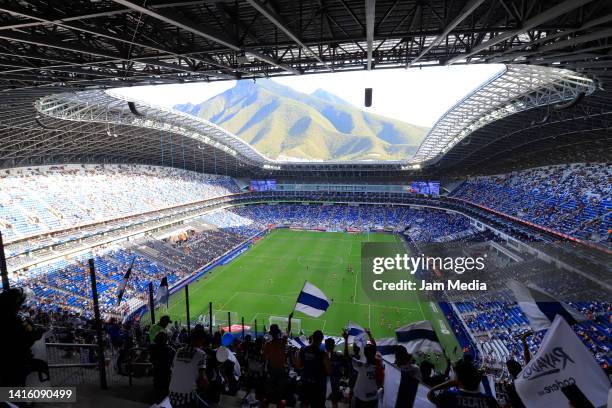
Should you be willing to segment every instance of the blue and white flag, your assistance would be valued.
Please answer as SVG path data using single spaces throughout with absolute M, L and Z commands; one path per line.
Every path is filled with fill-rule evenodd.
M 348 338 L 347 340 L 349 344 L 356 343 L 362 350 L 368 342 L 368 336 L 364 328 L 356 323 L 349 321 L 347 326 Z
M 168 307 L 169 297 L 169 291 L 167 277 L 163 277 L 161 281 L 160 286 L 157 292 L 156 298 L 156 302 L 159 306 L 160 305 L 165 303 L 167 308 Z
M 329 308 L 330 302 L 324 293 L 320 289 L 306 281 L 296 301 L 295 310 L 312 317 L 319 317 Z
M 495 387 L 495 380 L 494 376 L 490 375 L 483 375 L 482 378 L 479 388 L 479 391 L 484 394 L 488 395 L 496 399 L 497 399 L 497 397 Z
M 398 344 L 396 338 L 384 338 L 376 340 L 377 351 L 383 356 L 385 360 L 390 362 L 394 362 L 395 356 L 395 348 Z
M 385 356 L 384 367 L 385 365 L 384 388 L 383 397 L 378 406 L 381 408 L 407 408 L 411 407 L 420 408 L 435 408 L 435 405 L 428 401 L 427 396 L 429 388 L 410 375 L 409 372 L 401 370 L 396 366 L 388 361 Z
M 536 331 L 547 329 L 558 315 L 562 316 L 571 326 L 579 321 L 584 319 L 580 314 L 575 311 L 568 305 L 549 295 L 538 287 L 532 285 L 526 286 L 516 281 L 512 280 L 508 284 L 514 295 L 520 308 L 526 316 L 532 329 Z
M 289 345 L 296 348 L 300 349 L 309 345 L 309 341 L 307 337 L 303 335 L 298 336 L 300 337 L 292 337 L 288 339 Z M 324 341 L 322 345 L 323 347 L 325 342 L 328 338 L 332 338 L 334 341 L 336 346 L 340 346 L 344 344 L 343 338 L 335 336 L 324 336 Z
M 307 346 L 309 344 L 308 339 L 304 336 L 301 336 L 297 337 L 293 337 L 289 338 L 289 342 L 290 346 L 300 349 Z
M 131 263 L 129 267 L 124 275 L 122 282 L 119 288 L 117 296 L 118 298 L 117 305 L 120 305 L 121 302 L 131 275 L 132 268 L 135 260 L 135 256 L 131 262 Z
M 397 342 L 405 347 L 409 353 L 432 353 L 442 353 L 443 351 L 440 343 L 431 323 L 428 321 L 420 321 L 418 322 L 412 323 L 396 329 L 396 336 Z

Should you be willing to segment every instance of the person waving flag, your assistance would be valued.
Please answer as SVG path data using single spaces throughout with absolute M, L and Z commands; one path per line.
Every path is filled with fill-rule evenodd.
M 330 302 L 326 295 L 317 287 L 306 281 L 297 299 L 294 310 L 299 311 L 311 317 L 319 317 L 329 308 Z

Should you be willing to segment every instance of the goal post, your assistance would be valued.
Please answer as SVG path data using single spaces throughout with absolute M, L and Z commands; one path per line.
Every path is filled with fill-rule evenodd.
M 277 324 L 281 331 L 285 333 L 288 325 L 288 317 L 273 316 L 269 316 L 269 325 Z M 302 329 L 301 323 L 301 319 L 297 318 L 292 318 L 292 332 L 295 334 L 300 333 Z

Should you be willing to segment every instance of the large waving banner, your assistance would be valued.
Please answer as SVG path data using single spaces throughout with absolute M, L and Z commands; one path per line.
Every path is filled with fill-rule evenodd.
M 575 385 L 595 407 L 605 407 L 610 386 L 608 379 L 604 372 L 594 359 L 592 355 L 573 331 L 565 319 L 558 315 L 554 320 L 543 339 L 540 349 L 522 371 L 515 382 L 517 391 L 524 404 L 530 408 L 568 407 L 569 402 L 562 390 L 563 387 Z
M 435 408 L 435 405 L 430 402 L 427 398 L 429 388 L 410 376 L 408 373 L 399 369 L 393 364 L 384 360 L 385 371 L 384 386 L 384 392 L 382 397 L 379 401 L 378 408 Z

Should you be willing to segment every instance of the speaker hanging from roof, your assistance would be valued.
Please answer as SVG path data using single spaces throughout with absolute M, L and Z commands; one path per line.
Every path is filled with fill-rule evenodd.
M 584 98 L 585 94 L 584 92 L 580 92 L 575 98 L 571 100 L 566 103 L 553 105 L 553 109 L 558 111 L 559 110 L 567 109 L 576 105 Z
M 371 107 L 372 103 L 372 93 L 373 89 L 371 88 L 365 88 L 365 102 L 364 100 L 365 107 Z
M 538 121 L 534 120 L 531 121 L 531 126 L 539 125 L 544 124 L 549 121 L 550 115 L 551 114 L 547 113 L 546 114 L 542 119 Z
M 134 115 L 139 116 L 145 116 L 139 112 L 136 107 L 135 103 L 133 102 L 128 101 L 128 106 L 130 110 Z
M 55 130 L 59 128 L 61 126 L 59 125 L 55 127 L 54 127 L 44 124 L 41 120 L 40 116 L 35 116 L 35 122 L 42 128 L 50 130 Z

